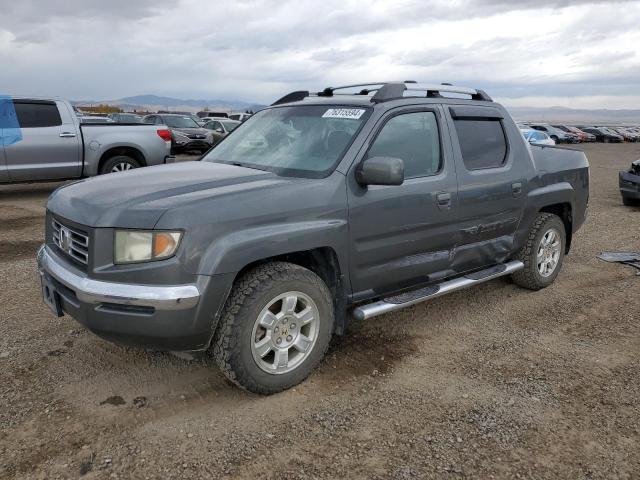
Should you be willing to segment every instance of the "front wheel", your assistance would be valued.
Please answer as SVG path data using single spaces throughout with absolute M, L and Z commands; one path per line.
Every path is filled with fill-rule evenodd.
M 524 263 L 524 268 L 512 274 L 513 281 L 520 286 L 533 290 L 539 290 L 548 286 L 554 282 L 562 266 L 565 251 L 566 235 L 563 221 L 556 215 L 548 213 L 539 213 L 536 218 L 528 236 L 527 242 L 518 254 L 516 258 Z
M 254 268 L 237 280 L 225 305 L 213 340 L 212 353 L 223 374 L 233 383 L 254 393 L 271 394 L 287 389 L 303 381 L 322 359 L 328 347 L 333 330 L 334 312 L 331 294 L 324 282 L 314 273 L 300 266 L 284 262 L 272 262 Z

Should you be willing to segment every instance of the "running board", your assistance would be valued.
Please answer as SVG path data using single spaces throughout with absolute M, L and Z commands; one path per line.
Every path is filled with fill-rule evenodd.
M 440 296 L 510 274 L 525 267 L 521 261 L 514 260 L 506 263 L 498 265 L 435 285 L 387 298 L 373 303 L 360 306 L 353 310 L 353 316 L 359 320 L 365 320 L 380 315 L 405 308 Z

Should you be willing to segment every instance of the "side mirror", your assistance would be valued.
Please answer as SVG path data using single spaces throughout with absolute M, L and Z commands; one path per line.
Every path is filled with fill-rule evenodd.
M 223 129 L 219 128 L 217 128 L 214 130 L 218 133 L 224 133 Z
M 356 171 L 356 180 L 362 185 L 401 185 L 404 181 L 404 164 L 402 159 L 390 157 L 371 157 L 362 162 Z

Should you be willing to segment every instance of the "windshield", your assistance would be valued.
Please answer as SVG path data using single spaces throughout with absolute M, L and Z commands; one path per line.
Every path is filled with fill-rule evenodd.
M 227 131 L 230 132 L 236 129 L 239 124 L 239 123 L 232 122 L 226 121 L 221 121 Z
M 162 118 L 162 119 L 167 126 L 174 128 L 199 128 L 199 125 L 195 121 L 188 117 L 178 116 L 166 116 Z
M 271 171 L 284 175 L 320 178 L 328 175 L 335 167 L 361 127 L 369 116 L 371 109 L 359 107 L 308 106 L 294 106 L 267 109 L 259 112 L 248 119 L 234 134 L 227 137 L 209 152 L 204 161 L 234 164 Z

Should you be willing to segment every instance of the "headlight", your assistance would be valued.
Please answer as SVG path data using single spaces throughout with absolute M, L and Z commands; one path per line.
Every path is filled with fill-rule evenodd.
M 148 231 L 116 230 L 114 242 L 114 260 L 116 264 L 123 263 L 144 262 L 165 259 L 173 256 L 181 240 L 182 232 L 156 231 Z

